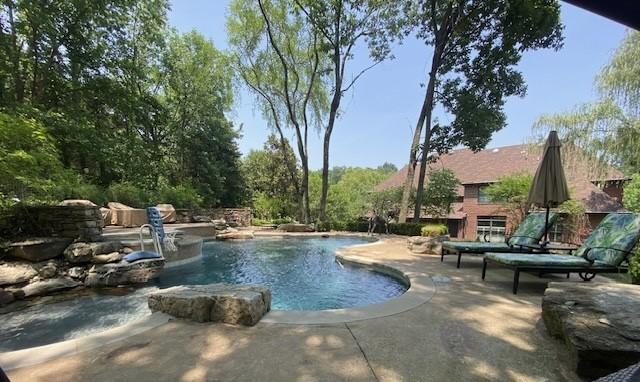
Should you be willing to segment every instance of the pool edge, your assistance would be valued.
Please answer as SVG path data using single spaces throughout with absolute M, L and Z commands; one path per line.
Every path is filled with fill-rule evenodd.
M 401 280 L 409 284 L 409 288 L 401 295 L 380 303 L 367 305 L 362 307 L 315 311 L 293 311 L 271 310 L 259 323 L 272 324 L 312 325 L 317 324 L 331 324 L 358 321 L 385 317 L 401 313 L 410 310 L 431 300 L 436 291 L 435 284 L 429 275 L 425 273 L 401 271 L 401 265 L 390 262 L 381 261 L 362 256 L 344 253 L 350 249 L 382 244 L 386 240 L 383 238 L 373 243 L 359 244 L 336 250 L 336 258 L 354 265 L 367 267 L 373 270 Z
M 6 371 L 38 364 L 62 357 L 72 355 L 97 348 L 116 341 L 122 340 L 144 332 L 169 322 L 173 317 L 163 313 L 156 312 L 137 320 L 111 329 L 86 336 L 56 343 L 24 349 L 8 352 L 0 353 L 0 366 Z

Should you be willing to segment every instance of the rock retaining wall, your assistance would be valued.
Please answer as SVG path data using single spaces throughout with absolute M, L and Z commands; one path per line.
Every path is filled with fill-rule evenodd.
M 186 209 L 177 209 L 176 212 L 177 217 L 176 222 L 181 223 L 208 222 L 212 220 L 224 220 L 229 226 L 236 227 L 243 227 L 250 226 L 252 217 L 252 213 L 250 208 L 217 208 L 213 209 L 192 210 Z
M 33 206 L 16 208 L 12 213 L 11 223 L 16 227 L 20 228 L 19 235 L 24 236 L 59 237 L 63 237 L 86 241 L 95 241 L 99 239 L 102 233 L 102 216 L 98 206 L 81 206 Z

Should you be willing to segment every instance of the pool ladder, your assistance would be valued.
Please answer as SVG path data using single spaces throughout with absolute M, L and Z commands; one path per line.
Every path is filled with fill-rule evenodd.
M 158 235 L 155 229 L 151 224 L 145 224 L 140 227 L 139 237 L 140 239 L 140 245 L 141 251 L 145 251 L 144 242 L 144 237 L 143 237 L 145 229 L 148 229 L 150 234 L 155 252 L 159 254 L 160 256 L 164 257 L 162 250 L 162 246 Z

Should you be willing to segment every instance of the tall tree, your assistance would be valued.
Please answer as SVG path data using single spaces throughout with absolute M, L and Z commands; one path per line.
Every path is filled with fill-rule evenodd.
M 329 176 L 329 162 L 330 142 L 343 95 L 349 90 L 362 75 L 389 56 L 390 52 L 386 30 L 393 25 L 398 8 L 394 2 L 383 0 L 335 0 L 327 1 L 305 0 L 295 0 L 298 7 L 305 15 L 322 41 L 322 47 L 331 63 L 331 101 L 328 118 L 323 135 L 323 152 L 322 185 L 319 213 L 319 220 L 326 220 L 327 201 L 330 183 Z M 368 45 L 373 63 L 357 72 L 351 78 L 347 78 L 347 65 L 354 57 L 353 50 L 360 41 L 365 41 Z
M 526 89 L 522 75 L 515 69 L 524 51 L 542 48 L 559 48 L 562 42 L 559 3 L 555 0 L 491 0 L 487 1 L 471 0 L 407 0 L 405 4 L 407 29 L 416 31 L 417 37 L 433 48 L 427 82 L 425 96 L 418 118 L 410 148 L 408 170 L 405 182 L 399 221 L 405 222 L 417 163 L 421 162 L 415 206 L 415 218 L 419 220 L 426 167 L 432 153 L 441 154 L 460 144 L 479 150 L 487 144 L 492 133 L 504 127 L 505 119 L 502 109 L 505 97 L 514 95 L 523 96 Z M 432 111 L 437 103 L 446 111 L 454 116 L 453 122 L 447 126 L 432 123 Z M 424 136 L 422 146 L 420 140 L 424 129 Z
M 621 45 L 596 79 L 596 85 L 601 98 L 595 102 L 581 105 L 573 111 L 555 114 L 543 114 L 534 125 L 534 131 L 540 138 L 551 130 L 558 130 L 566 147 L 577 147 L 585 156 L 599 159 L 601 165 L 593 167 L 594 178 L 604 174 L 610 164 L 628 174 L 636 173 L 640 167 L 640 98 L 640 32 L 630 32 Z
M 272 126 L 278 133 L 283 147 L 285 140 L 284 128 L 290 128 L 294 130 L 298 155 L 301 163 L 302 173 L 299 189 L 303 222 L 310 222 L 308 149 L 308 138 L 309 130 L 319 128 L 321 119 L 327 106 L 326 85 L 322 77 L 324 58 L 321 56 L 318 33 L 305 22 L 299 13 L 290 11 L 290 2 L 283 0 L 260 0 L 256 2 L 248 0 L 235 0 L 230 7 L 230 13 L 227 19 L 227 28 L 237 70 L 244 82 L 257 97 L 262 110 Z M 289 167 L 290 176 L 293 178 L 296 169 Z

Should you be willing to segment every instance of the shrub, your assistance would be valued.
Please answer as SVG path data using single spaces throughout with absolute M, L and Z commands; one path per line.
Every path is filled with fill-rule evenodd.
M 328 221 L 317 221 L 315 225 L 317 233 L 318 232 L 329 232 L 332 228 L 332 223 Z
M 267 220 L 258 218 L 252 218 L 251 223 L 251 225 L 256 226 L 268 225 L 272 223 L 271 222 Z
M 186 208 L 193 209 L 201 207 L 204 199 L 198 194 L 197 190 L 189 185 L 178 185 L 174 186 L 166 185 L 160 188 L 157 199 L 157 203 L 166 203 L 171 204 L 176 208 Z
M 448 233 L 448 229 L 446 225 L 442 224 L 425 224 L 421 229 L 421 236 L 437 236 L 444 235 Z
M 631 255 L 631 257 L 629 261 L 629 273 L 631 277 L 631 282 L 634 284 L 640 284 L 640 249 L 637 249 L 635 253 Z
M 276 225 L 294 223 L 295 221 L 293 218 L 289 217 L 283 217 L 281 218 L 276 218 L 271 220 L 271 223 Z
M 389 226 L 389 231 L 394 234 L 406 236 L 421 236 L 421 230 L 424 225 L 423 223 L 391 223 Z
M 148 205 L 150 197 L 146 192 L 133 184 L 128 182 L 123 182 L 121 183 L 115 183 L 111 184 L 107 191 L 110 201 L 118 202 L 134 208 L 144 208 Z

